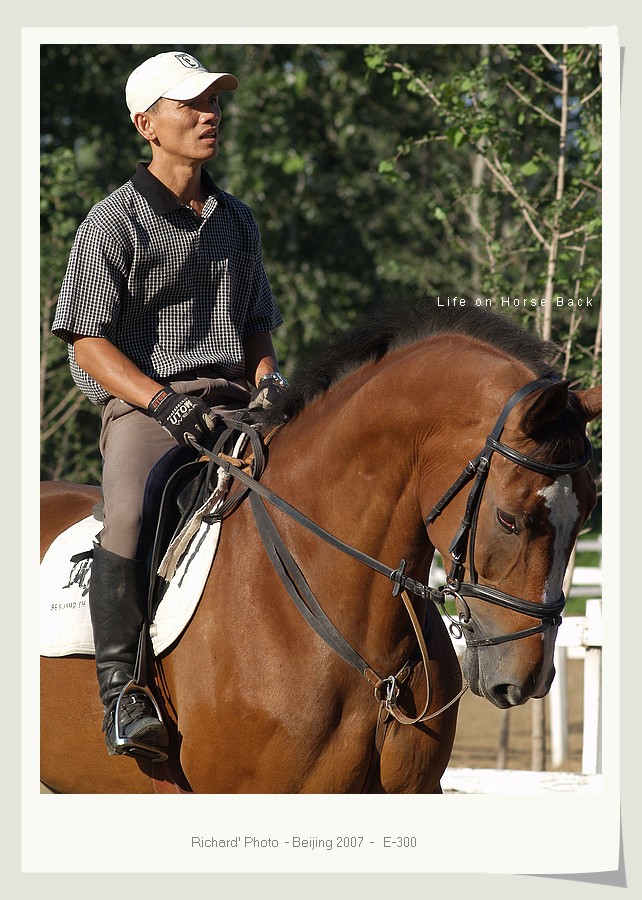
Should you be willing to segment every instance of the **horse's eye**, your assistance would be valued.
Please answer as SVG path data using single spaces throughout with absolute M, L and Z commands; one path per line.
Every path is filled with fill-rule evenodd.
M 514 516 L 498 508 L 497 507 L 496 513 L 498 522 L 504 530 L 514 534 L 518 534 L 518 529 L 516 520 Z

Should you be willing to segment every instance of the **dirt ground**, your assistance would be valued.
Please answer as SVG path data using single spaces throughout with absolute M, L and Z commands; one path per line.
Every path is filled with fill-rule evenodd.
M 532 770 L 532 737 L 534 706 L 544 707 L 545 731 L 545 771 L 581 772 L 583 720 L 583 661 L 570 659 L 567 663 L 569 732 L 567 758 L 558 766 L 552 766 L 550 754 L 550 712 L 548 699 L 536 701 L 529 701 L 526 705 L 505 711 L 495 708 L 487 701 L 467 691 L 460 703 L 456 738 L 450 762 L 450 767 L 465 768 L 497 768 L 502 729 L 507 723 L 508 734 L 504 768 Z

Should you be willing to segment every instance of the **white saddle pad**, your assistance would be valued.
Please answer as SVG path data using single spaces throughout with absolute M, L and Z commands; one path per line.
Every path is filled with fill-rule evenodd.
M 88 602 L 93 544 L 103 524 L 91 516 L 66 530 L 54 540 L 42 560 L 40 570 L 40 655 L 55 657 L 79 653 L 93 655 L 95 651 Z M 150 636 L 154 652 L 157 656 L 178 638 L 189 622 L 198 604 L 218 548 L 221 522 L 216 516 L 223 503 L 231 482 L 231 476 L 220 469 L 216 488 L 172 541 L 156 573 L 169 583 L 150 626 Z M 235 455 L 240 455 L 248 440 L 246 434 L 240 434 L 234 449 Z
M 56 657 L 74 654 L 94 654 L 93 636 L 89 612 L 88 595 L 92 560 L 90 553 L 102 523 L 90 516 L 69 528 L 56 538 L 43 558 L 40 568 L 40 653 L 44 656 Z M 161 565 L 169 584 L 149 630 L 156 656 L 169 646 L 182 632 L 190 620 L 198 604 L 217 549 L 221 523 L 217 520 L 204 522 L 201 516 L 193 520 L 191 532 L 183 533 L 181 545 L 168 564 L 169 551 Z

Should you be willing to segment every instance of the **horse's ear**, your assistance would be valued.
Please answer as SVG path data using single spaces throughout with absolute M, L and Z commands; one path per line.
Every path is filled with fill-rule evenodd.
M 553 383 L 534 393 L 531 397 L 524 400 L 521 427 L 522 431 L 527 435 L 534 435 L 544 426 L 556 420 L 561 416 L 567 405 L 569 381 L 561 381 Z
M 598 416 L 602 414 L 602 386 L 598 385 L 589 389 L 573 392 L 573 396 L 575 397 L 578 407 L 579 414 L 586 424 Z

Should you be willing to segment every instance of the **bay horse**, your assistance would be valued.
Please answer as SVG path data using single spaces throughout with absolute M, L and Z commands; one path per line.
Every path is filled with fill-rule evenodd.
M 362 325 L 340 333 L 302 366 L 288 391 L 262 424 L 280 423 L 268 449 L 269 461 L 260 480 L 260 505 L 280 537 L 264 545 L 255 516 L 254 490 L 223 523 L 218 550 L 198 607 L 183 635 L 154 661 L 151 682 L 172 738 L 167 761 L 157 762 L 107 755 L 101 732 L 102 715 L 93 657 L 41 658 L 41 782 L 57 793 L 437 793 L 453 746 L 463 673 L 471 691 L 504 709 L 547 694 L 554 675 L 553 648 L 564 602 L 561 584 L 574 543 L 596 500 L 586 425 L 601 412 L 601 388 L 571 390 L 552 370 L 552 347 L 495 312 L 478 308 L 443 309 L 425 301 L 380 312 Z M 99 488 L 52 482 L 41 485 L 41 553 L 58 534 L 92 512 Z M 283 575 L 286 559 L 319 611 L 316 628 L 303 616 Z M 449 616 L 468 642 L 461 669 L 438 605 L 454 600 L 457 618 Z M 435 547 L 450 566 L 447 583 L 440 591 L 425 586 Z

